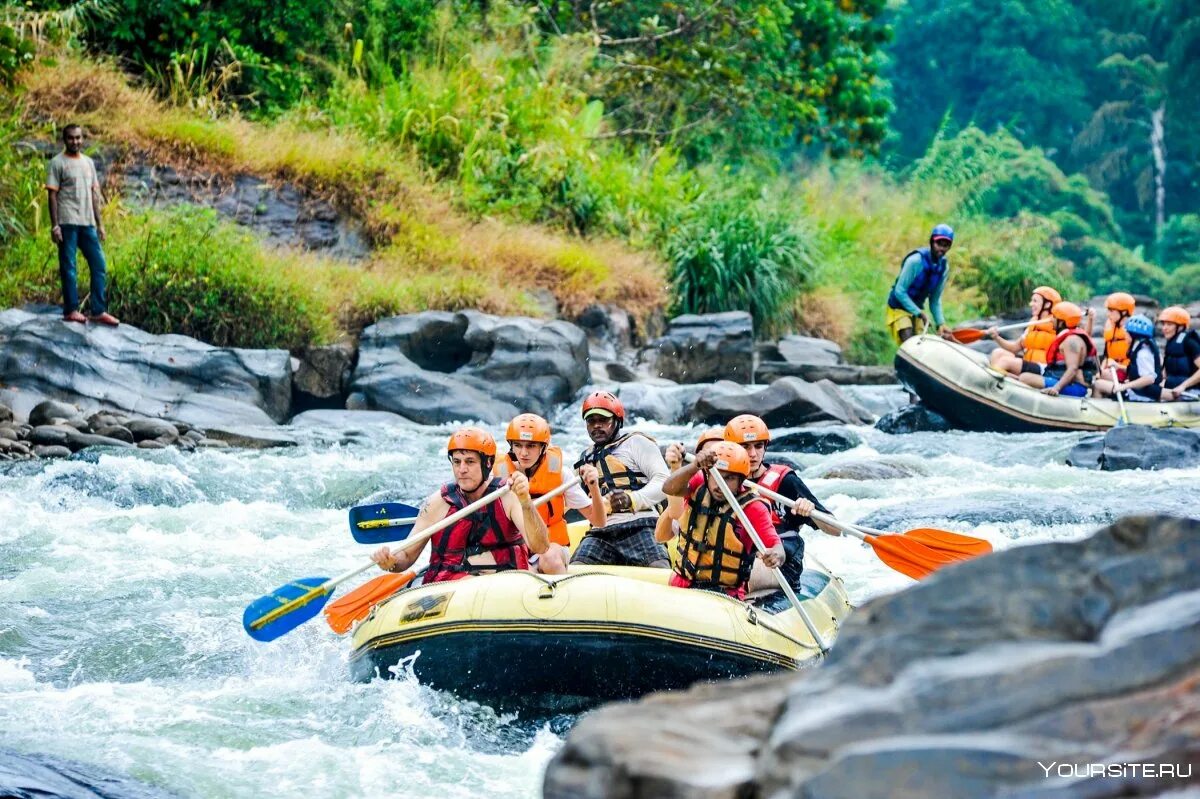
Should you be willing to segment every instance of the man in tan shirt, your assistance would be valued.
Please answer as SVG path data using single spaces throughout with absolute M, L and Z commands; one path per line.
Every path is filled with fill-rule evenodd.
M 83 135 L 80 125 L 70 124 L 63 131 L 64 151 L 53 158 L 48 165 L 46 185 L 51 222 L 51 237 L 58 248 L 60 277 L 62 281 L 64 321 L 83 323 L 88 320 L 79 311 L 76 265 L 77 252 L 82 251 L 90 269 L 90 320 L 115 327 L 120 322 L 107 311 L 106 261 L 101 246 L 106 234 L 100 215 L 102 198 L 94 161 L 82 153 Z

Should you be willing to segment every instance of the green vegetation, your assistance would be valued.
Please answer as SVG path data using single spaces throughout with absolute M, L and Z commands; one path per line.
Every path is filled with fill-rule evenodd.
M 549 290 L 566 316 L 593 302 L 618 302 L 635 313 L 749 309 L 762 335 L 795 329 L 835 338 L 860 362 L 887 361 L 892 349 L 882 329 L 883 299 L 905 253 L 923 244 L 931 224 L 948 220 L 959 230 L 946 304 L 952 321 L 1021 306 L 1038 283 L 1052 283 L 1074 298 L 1116 289 L 1152 293 L 1171 301 L 1191 299 L 1200 251 L 1194 168 L 1181 158 L 1197 136 L 1180 129 L 1194 114 L 1179 100 L 1196 86 L 1188 25 L 1166 30 L 1181 0 L 1144 0 L 1151 18 L 1126 38 L 1099 35 L 1125 20 L 1107 0 L 907 1 L 884 13 L 882 0 L 791 0 L 565 5 L 560 3 L 348 0 L 331 9 L 307 1 L 197 4 L 190 0 L 89 0 L 63 9 L 38 1 L 12 11 L 18 29 L 44 49 L 38 62 L 22 57 L 9 72 L 22 87 L 5 135 L 53 135 L 67 119 L 82 121 L 97 138 L 172 163 L 251 173 L 298 184 L 361 219 L 376 251 L 363 268 L 268 250 L 222 222 L 181 212 L 124 212 L 113 222 L 112 253 L 117 278 L 114 294 L 131 320 L 225 342 L 300 345 L 357 329 L 382 315 L 430 307 L 537 313 L 534 294 Z M 0 176 L 0 233 L 17 243 L 0 258 L 0 302 L 54 296 L 47 244 L 21 237 L 37 235 L 41 177 L 29 159 L 5 145 Z M 116 54 L 139 73 L 142 89 L 105 64 L 76 58 L 38 34 L 53 20 L 95 51 Z M 1089 153 L 1084 130 L 1127 148 L 1119 176 Z M 1161 169 L 1146 131 L 1156 118 L 1165 125 L 1170 161 Z M 238 320 L 257 316 L 273 321 L 256 333 Z M 877 74 L 886 64 L 896 113 Z M 1124 104 L 1101 115 L 1103 97 Z

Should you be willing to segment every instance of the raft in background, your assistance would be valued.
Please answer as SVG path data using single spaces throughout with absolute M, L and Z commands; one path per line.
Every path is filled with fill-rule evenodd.
M 685 688 L 697 682 L 799 668 L 819 658 L 820 649 L 796 612 L 778 590 L 767 595 L 761 605 L 741 602 L 721 593 L 667 586 L 672 570 L 631 567 L 574 567 L 568 575 L 548 575 L 514 571 L 405 589 L 375 609 L 354 631 L 350 673 L 357 680 L 394 676 L 409 668 L 421 683 L 503 710 L 517 710 L 539 715 L 580 712 L 606 702 L 640 697 L 653 691 Z M 822 637 L 831 642 L 851 608 L 842 581 L 817 568 L 808 568 L 796 592 Z
M 961 429 L 985 432 L 1036 432 L 1078 430 L 1103 431 L 1115 426 L 1120 419 L 1120 409 L 1116 400 L 1051 396 L 991 371 L 986 355 L 932 335 L 913 336 L 901 346 L 894 360 L 899 380 L 927 406 Z M 1200 402 L 1175 402 L 1167 403 L 1125 402 L 1129 423 L 1158 427 L 1179 426 L 1200 429 Z

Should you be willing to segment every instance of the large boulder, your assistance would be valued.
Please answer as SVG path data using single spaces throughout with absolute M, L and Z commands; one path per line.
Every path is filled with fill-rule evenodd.
M 293 387 L 298 397 L 302 397 L 311 403 L 343 397 L 349 384 L 356 352 L 353 344 L 349 342 L 342 342 L 331 345 L 307 347 L 299 359 L 298 367 L 293 376 Z
M 871 417 L 867 412 L 852 402 L 833 384 L 826 381 L 812 384 L 791 376 L 780 379 L 765 387 L 746 387 L 727 381 L 722 381 L 706 388 L 692 408 L 691 417 L 693 421 L 708 424 L 723 424 L 736 415 L 750 413 L 760 416 L 771 427 L 798 426 L 822 422 L 834 422 L 844 424 L 867 424 Z
M 1200 754 L 1200 573 L 1200 520 L 1132 516 L 1082 541 L 1021 546 L 946 568 L 905 591 L 873 600 L 851 615 L 823 666 L 806 672 L 709 685 L 601 709 L 580 720 L 546 771 L 545 799 L 795 797 L 843 799 L 1033 796 L 1045 799 L 1163 796 L 1192 782 Z M 1157 764 L 1153 778 L 1126 765 L 1118 777 L 1090 773 L 1089 764 Z
M 799 364 L 814 364 L 835 365 L 843 362 L 841 347 L 835 342 L 820 338 L 800 335 L 788 335 L 779 340 L 776 345 L 782 359 L 788 363 Z
M 829 430 L 804 430 L 772 436 L 769 446 L 773 457 L 775 452 L 782 451 L 821 454 L 830 454 L 851 449 L 860 445 L 863 441 L 858 435 L 850 431 L 841 429 L 831 429 Z
M 593 360 L 614 361 L 621 355 L 630 351 L 633 345 L 634 326 L 628 312 L 614 305 L 593 304 L 586 307 L 574 321 L 587 335 L 590 355 Z
M 875 425 L 876 429 L 889 434 L 906 434 L 918 432 L 945 432 L 952 429 L 949 421 L 939 414 L 918 403 L 907 406 L 899 410 L 889 413 L 878 420 Z
M 12 797 L 16 799 L 171 799 L 177 795 L 144 784 L 97 766 L 36 753 L 22 753 L 7 749 L 0 749 L 0 797 Z
M 182 335 L 154 335 L 127 324 L 114 328 L 64 323 L 58 308 L 31 310 L 11 309 L 0 313 L 0 382 L 25 401 L 49 398 L 67 401 L 90 411 L 99 408 L 117 409 L 149 417 L 165 417 L 203 426 L 217 423 L 272 424 L 287 419 L 291 401 L 290 355 L 284 350 L 254 350 L 215 347 Z
M 753 326 L 750 314 L 741 310 L 721 313 L 697 315 L 684 315 L 671 319 L 664 335 L 653 342 L 644 354 L 651 361 L 651 371 L 661 377 L 681 383 L 699 383 L 723 380 L 748 383 L 752 380 L 754 356 Z
M 810 363 L 795 363 L 778 360 L 760 361 L 755 370 L 755 381 L 760 382 L 770 382 L 781 377 L 794 376 L 812 382 L 827 380 L 839 385 L 884 385 L 897 383 L 895 368 L 890 366 Z
M 628 416 L 636 419 L 656 421 L 669 424 L 679 424 L 688 422 L 691 417 L 692 408 L 701 395 L 709 386 L 705 384 L 689 385 L 679 385 L 663 381 L 659 383 L 625 383 L 616 388 L 616 392 L 626 410 Z
M 1152 470 L 1176 468 L 1194 468 L 1200 465 L 1200 431 L 1181 428 L 1152 428 L 1141 425 L 1128 425 L 1113 428 L 1105 433 L 1085 437 L 1072 449 L 1067 459 L 1068 465 L 1106 471 L 1129 470 Z
M 359 356 L 349 389 L 348 410 L 388 410 L 426 425 L 473 419 L 496 425 L 525 410 L 547 415 L 556 405 L 569 401 L 589 378 L 587 338 L 580 328 L 565 321 L 545 321 L 521 317 L 497 317 L 473 311 L 451 312 L 433 311 L 387 318 L 365 329 L 360 340 Z

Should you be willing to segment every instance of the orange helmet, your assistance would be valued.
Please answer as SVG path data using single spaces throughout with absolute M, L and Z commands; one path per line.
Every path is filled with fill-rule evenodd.
M 1136 309 L 1136 305 L 1134 297 L 1130 294 L 1123 292 L 1117 292 L 1110 295 L 1107 299 L 1105 305 L 1106 309 L 1122 311 L 1128 314 L 1133 314 Z
M 725 430 L 722 428 L 712 428 L 702 432 L 697 441 L 694 452 L 698 454 L 704 447 L 706 443 L 713 441 L 721 441 L 725 440 Z
M 1039 286 L 1033 290 L 1033 294 L 1038 295 L 1053 305 L 1063 301 L 1059 292 L 1052 287 L 1044 286 Z
M 1188 311 L 1180 306 L 1171 306 L 1161 311 L 1158 317 L 1158 321 L 1163 322 L 1171 322 L 1186 328 L 1189 326 L 1191 317 Z
M 494 458 L 497 451 L 496 441 L 487 431 L 477 427 L 464 427 L 454 432 L 447 443 L 447 453 L 451 454 L 456 451 L 470 451 L 479 453 L 485 458 Z
M 1073 328 L 1078 327 L 1082 319 L 1083 313 L 1082 309 L 1077 305 L 1073 303 L 1064 301 L 1055 304 L 1052 309 L 1052 313 L 1053 317 L 1064 322 L 1068 327 Z
M 769 428 L 760 417 L 749 414 L 744 414 L 736 417 L 729 422 L 724 429 L 724 438 L 728 441 L 738 444 L 743 444 L 755 441 L 769 442 L 770 438 Z
M 550 444 L 551 432 L 548 422 L 540 416 L 530 413 L 525 413 L 514 417 L 509 424 L 506 433 L 506 440 L 510 442 L 521 441 Z
M 625 410 L 620 400 L 612 392 L 602 391 L 597 391 L 590 394 L 582 403 L 582 414 L 585 419 L 594 412 L 606 416 L 615 416 L 618 420 L 623 422 L 625 417 Z
M 744 477 L 750 477 L 750 463 L 748 455 L 743 447 L 731 441 L 724 441 L 715 445 L 712 450 L 716 455 L 715 468 L 720 471 L 738 474 Z

